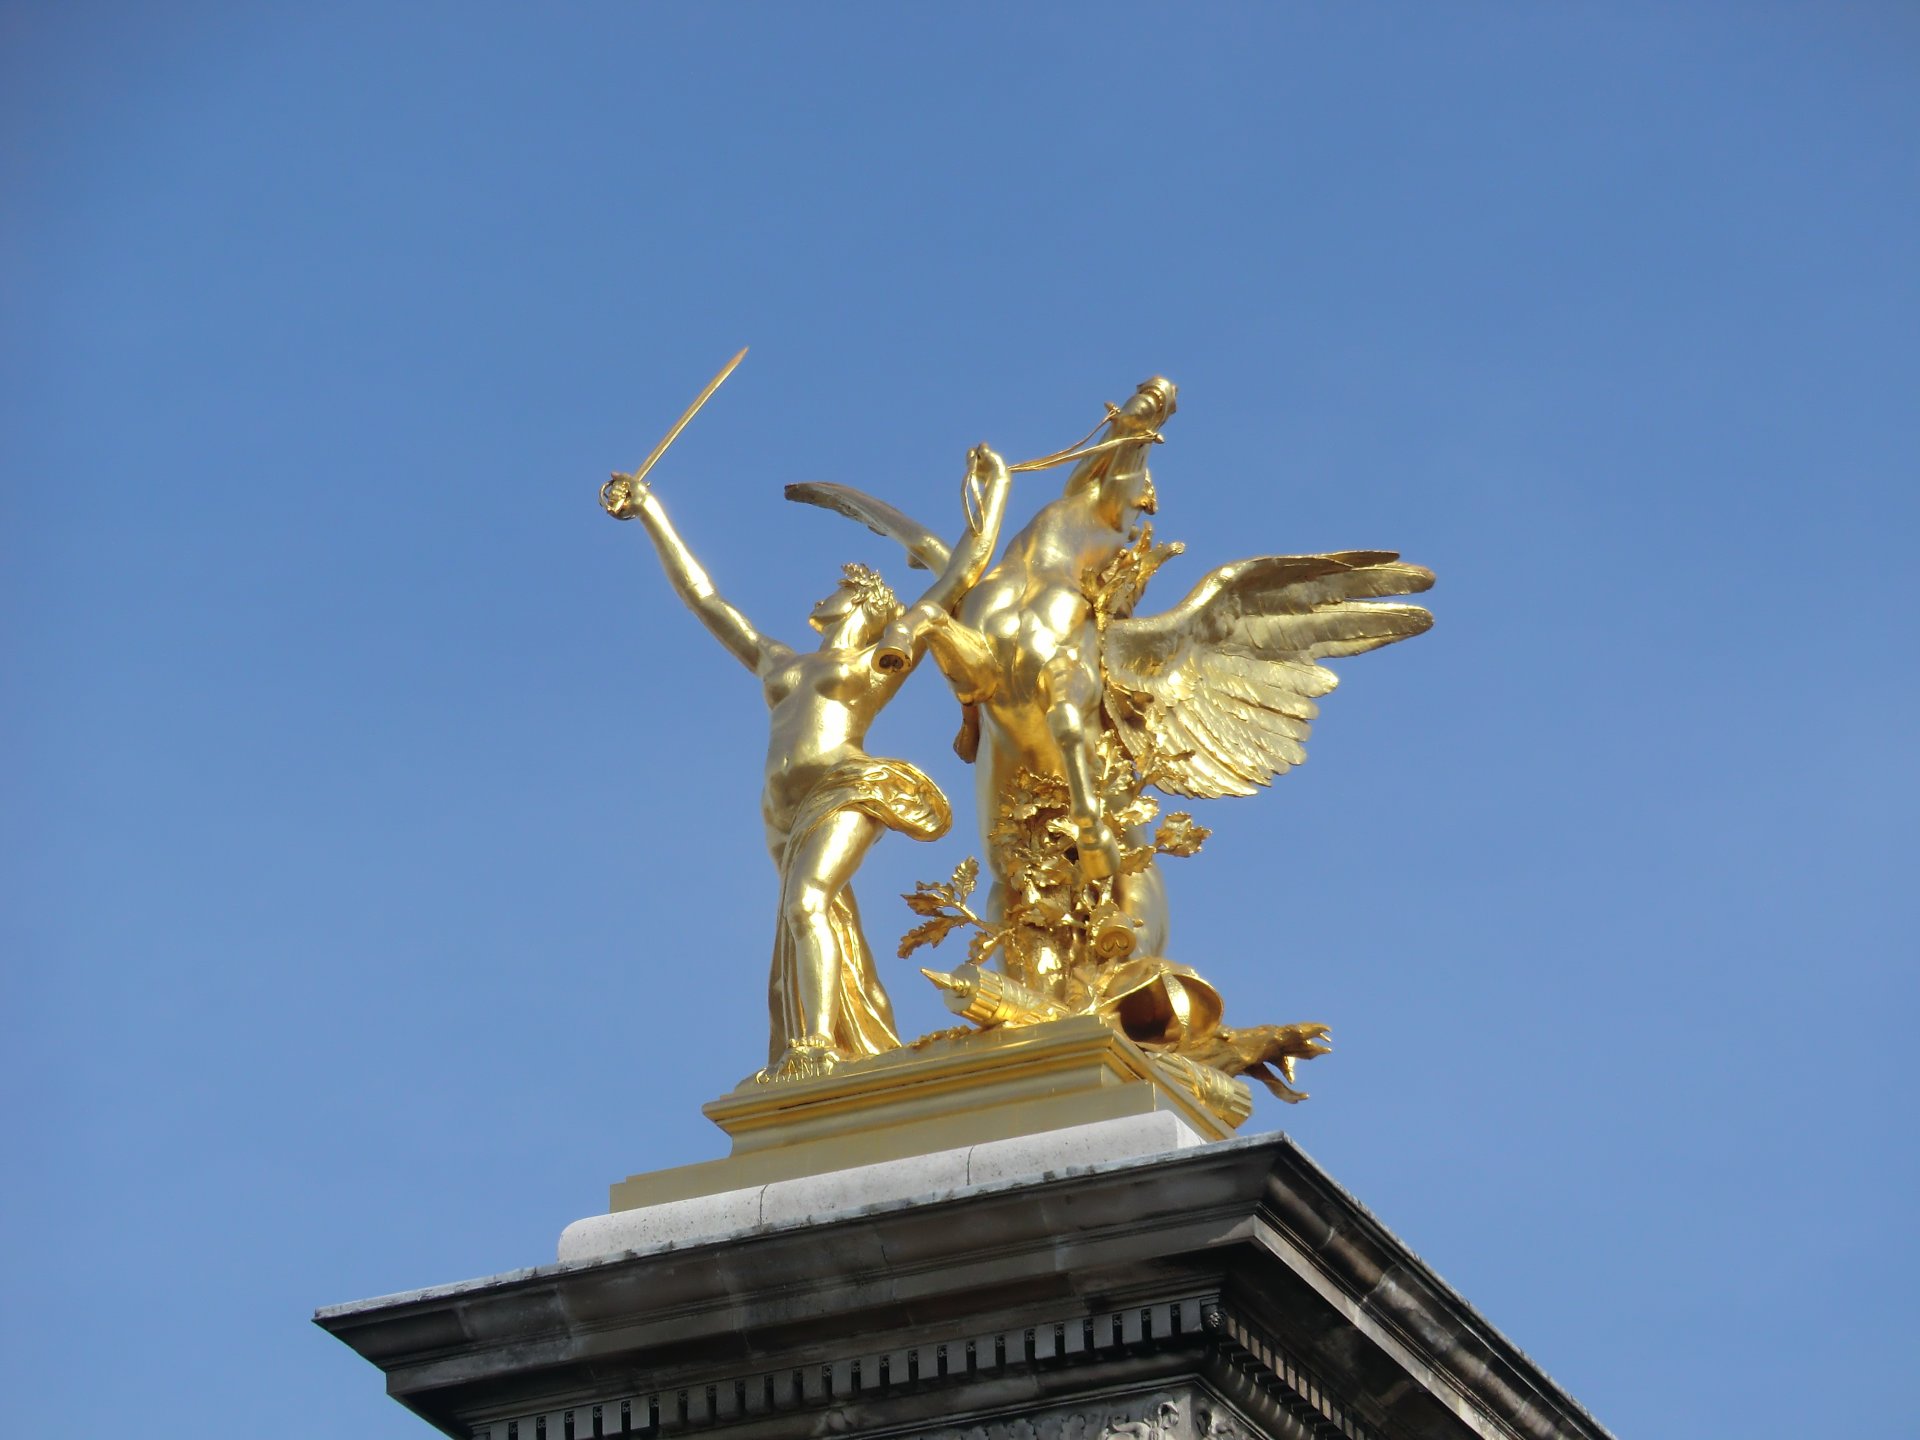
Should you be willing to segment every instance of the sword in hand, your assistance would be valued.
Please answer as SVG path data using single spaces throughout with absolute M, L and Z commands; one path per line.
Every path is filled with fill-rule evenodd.
M 692 419 L 744 358 L 748 350 L 743 347 L 709 382 L 636 470 L 630 473 L 615 472 L 600 490 L 600 502 L 609 515 L 622 520 L 635 518 L 650 494 L 645 477 Z

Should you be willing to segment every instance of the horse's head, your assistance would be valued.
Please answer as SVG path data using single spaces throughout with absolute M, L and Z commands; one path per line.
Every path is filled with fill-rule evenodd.
M 1159 427 L 1175 412 L 1177 388 L 1170 380 L 1157 376 L 1143 381 L 1125 404 L 1110 408 L 1104 439 L 1112 441 L 1137 440 L 1083 459 L 1068 477 L 1065 496 L 1089 495 L 1098 503 L 1108 524 L 1121 531 L 1129 529 L 1137 515 L 1156 513 L 1157 500 L 1145 454 L 1157 439 Z
M 1135 430 L 1119 428 L 1124 425 L 1142 430 L 1157 430 L 1176 410 L 1177 388 L 1173 382 L 1160 375 L 1141 382 L 1133 396 L 1119 410 L 1113 421 L 1113 434 L 1139 433 Z

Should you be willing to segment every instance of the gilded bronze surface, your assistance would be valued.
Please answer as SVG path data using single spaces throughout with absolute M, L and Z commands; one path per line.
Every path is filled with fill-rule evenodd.
M 1172 382 L 1150 379 L 1077 445 L 1012 467 L 983 444 L 969 453 L 963 486 L 964 527 L 953 546 L 887 503 L 840 484 L 789 485 L 788 497 L 833 509 L 893 538 L 937 580 L 910 606 L 902 606 L 874 572 L 855 565 L 810 617 L 822 644 L 803 653 L 766 638 L 721 597 L 672 527 L 644 475 L 739 359 L 736 355 L 633 475 L 616 474 L 601 491 L 608 514 L 642 521 L 679 596 L 731 654 L 760 677 L 771 717 L 761 817 L 781 882 L 770 990 L 771 1048 L 760 1082 L 809 1080 L 901 1045 L 849 883 L 866 852 L 886 829 L 934 840 L 950 825 L 948 800 L 911 762 L 867 756 L 863 741 L 872 720 L 929 652 L 963 708 L 957 750 L 977 767 L 977 822 L 990 885 L 977 897 L 980 866 L 971 859 L 905 898 L 922 920 L 899 944 L 901 958 L 969 931 L 967 960 L 949 971 L 925 970 L 957 1014 L 979 1028 L 1036 1026 L 1093 1016 L 1153 1057 L 1166 1078 L 1231 1127 L 1250 1113 L 1245 1075 L 1292 1102 L 1296 1062 L 1327 1052 L 1324 1024 L 1229 1028 L 1219 993 L 1188 966 L 1172 959 L 1159 857 L 1197 854 L 1209 831 L 1147 792 L 1198 798 L 1250 795 L 1305 759 L 1304 741 L 1335 676 L 1319 662 L 1377 648 L 1428 629 L 1429 612 L 1399 599 L 1430 587 L 1432 573 L 1376 550 L 1257 558 L 1213 569 L 1171 610 L 1136 614 L 1150 581 L 1183 547 L 1155 542 L 1150 521 L 1159 500 L 1145 459 L 1176 407 Z M 1065 486 L 994 557 L 1012 476 L 1070 464 Z
M 703 1113 L 731 1138 L 731 1153 L 726 1158 L 629 1176 L 612 1187 L 609 1208 L 617 1211 L 1093 1123 L 1153 1113 L 1172 1113 L 1203 1139 L 1226 1139 L 1237 1122 L 1225 1120 L 1197 1094 L 1193 1084 L 1094 1017 L 1083 1016 L 1041 1025 L 968 1027 L 921 1038 L 881 1056 L 837 1066 L 830 1076 L 801 1083 L 761 1084 L 750 1080 L 703 1107 Z M 1236 1081 L 1242 1106 L 1252 1104 L 1245 1087 Z
M 916 623 L 956 602 L 986 566 L 997 538 L 1010 476 L 997 455 L 982 445 L 968 456 L 970 510 L 966 531 L 952 549 L 937 580 L 907 613 L 875 571 L 847 564 L 838 585 L 813 607 L 808 623 L 822 636 L 818 649 L 801 652 L 763 634 L 721 595 L 681 538 L 641 473 L 614 475 L 602 490 L 602 505 L 614 518 L 641 520 L 675 591 L 723 647 L 758 677 L 771 716 L 761 811 L 767 846 L 781 878 L 770 992 L 771 1037 L 766 1081 L 824 1075 L 838 1062 L 898 1047 L 892 1008 L 862 929 L 850 881 L 869 848 L 889 828 L 923 841 L 941 837 L 952 822 L 948 801 L 931 779 L 907 761 L 871 757 L 862 748 L 870 723 L 900 688 L 925 645 Z M 894 640 L 884 661 L 878 654 L 883 636 Z

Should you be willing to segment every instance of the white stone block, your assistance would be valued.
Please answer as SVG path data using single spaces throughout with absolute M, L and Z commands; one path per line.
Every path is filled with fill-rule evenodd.
M 1205 1143 L 1205 1139 L 1172 1112 L 1154 1112 L 1006 1139 L 582 1219 L 568 1226 L 560 1238 L 557 1258 L 566 1263 L 708 1242 L 757 1227 L 817 1222 L 882 1204 L 937 1199 L 970 1186 L 1040 1178 L 1044 1175 L 1162 1154 Z
M 772 1183 L 765 1188 L 761 1223 L 772 1225 L 823 1219 L 876 1204 L 933 1197 L 968 1185 L 968 1150 L 956 1149 Z
M 755 1227 L 762 1223 L 762 1193 L 767 1187 L 755 1187 L 586 1218 L 567 1226 L 559 1239 L 558 1260 L 568 1262 L 701 1243 Z
M 1172 1112 L 1153 1112 L 983 1143 L 972 1147 L 966 1184 L 976 1185 L 1025 1178 L 1114 1161 L 1162 1154 L 1204 1143 L 1204 1138 Z

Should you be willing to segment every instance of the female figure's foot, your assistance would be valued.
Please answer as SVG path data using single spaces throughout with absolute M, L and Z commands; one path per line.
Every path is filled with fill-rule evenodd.
M 780 1057 L 754 1076 L 756 1083 L 765 1084 L 823 1077 L 833 1072 L 837 1058 L 831 1037 L 814 1034 L 791 1039 Z

